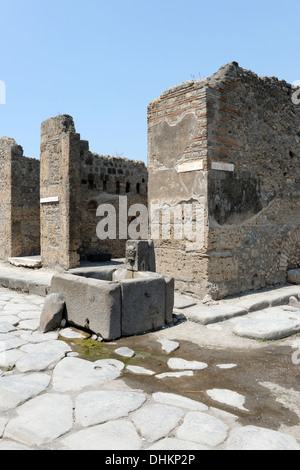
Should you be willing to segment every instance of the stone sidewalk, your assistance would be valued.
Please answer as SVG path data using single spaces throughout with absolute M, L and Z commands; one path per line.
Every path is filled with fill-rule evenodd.
M 110 450 L 228 450 L 257 449 L 300 450 L 300 436 L 298 424 L 278 430 L 268 426 L 256 426 L 241 418 L 251 414 L 246 397 L 235 388 L 214 387 L 201 390 L 203 400 L 188 398 L 180 392 L 179 381 L 198 380 L 213 368 L 209 354 L 207 361 L 200 361 L 195 357 L 186 358 L 180 357 L 184 342 L 187 338 L 195 344 L 231 348 L 259 348 L 263 345 L 249 338 L 238 337 L 233 331 L 237 317 L 231 316 L 222 322 L 204 324 L 187 319 L 190 299 L 177 297 L 175 310 L 178 325 L 138 338 L 153 343 L 162 356 L 159 372 L 148 366 L 143 360 L 137 361 L 138 354 L 134 351 L 134 338 L 126 338 L 126 348 L 122 340 L 110 345 L 114 352 L 114 357 L 92 360 L 81 357 L 73 346 L 79 333 L 69 328 L 41 335 L 38 328 L 44 297 L 31 293 L 23 293 L 1 287 L 0 292 L 0 449 L 61 450 L 99 449 Z M 225 376 L 238 369 L 240 359 L 237 353 L 235 362 L 227 363 L 223 361 L 213 369 L 213 375 Z M 299 399 L 300 393 L 293 389 L 285 406 L 293 408 L 293 414 L 300 416 Z M 89 342 L 91 349 L 97 344 L 89 339 L 81 339 Z M 265 383 L 265 387 L 276 389 L 276 384 Z M 147 382 L 147 386 L 143 387 L 143 376 Z M 292 342 L 300 341 L 293 335 Z M 277 398 L 282 398 L 279 390 Z M 266 388 L 266 394 L 272 393 Z

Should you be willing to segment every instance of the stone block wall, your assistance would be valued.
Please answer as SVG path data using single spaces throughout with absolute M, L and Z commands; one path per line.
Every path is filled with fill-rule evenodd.
M 79 263 L 80 258 L 94 252 L 110 253 L 114 257 L 125 257 L 125 239 L 120 240 L 118 232 L 115 239 L 100 240 L 97 235 L 96 229 L 100 219 L 97 215 L 97 209 L 100 204 L 109 203 L 115 207 L 118 222 L 120 196 L 128 196 L 127 205 L 141 203 L 147 205 L 147 170 L 144 162 L 137 162 L 127 159 L 100 155 L 90 152 L 88 142 L 80 139 L 80 134 L 76 133 L 73 117 L 66 115 L 62 115 L 50 119 L 42 123 L 41 136 L 41 250 L 44 266 L 61 266 L 65 269 L 76 267 Z
M 0 259 L 6 259 L 10 257 L 32 255 L 39 255 L 40 247 L 39 177 L 40 164 L 39 160 L 23 156 L 23 149 L 12 138 L 2 137 L 0 139 Z
M 197 227 L 203 241 L 202 249 L 188 250 L 186 240 L 156 240 L 156 260 L 158 272 L 167 272 L 175 277 L 177 288 L 203 297 L 207 292 L 216 298 L 286 282 L 287 269 L 299 267 L 300 261 L 300 200 L 300 128 L 300 109 L 292 101 L 292 86 L 275 78 L 259 77 L 233 63 L 223 67 L 213 76 L 203 81 L 189 81 L 168 90 L 150 104 L 148 109 L 149 149 L 148 155 L 149 177 L 149 205 L 155 204 L 161 195 L 160 202 L 188 204 L 194 198 L 203 206 L 203 224 Z M 164 188 L 159 192 L 160 184 Z

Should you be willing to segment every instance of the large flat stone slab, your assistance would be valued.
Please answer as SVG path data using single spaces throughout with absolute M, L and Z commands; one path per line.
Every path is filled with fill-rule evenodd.
M 34 397 L 47 389 L 51 379 L 49 376 L 43 373 L 35 373 L 33 374 L 21 374 L 4 377 L 0 377 L 0 410 L 8 410 L 16 407 L 21 403 Z
M 62 446 L 70 450 L 118 450 L 139 450 L 142 446 L 142 441 L 132 423 L 127 421 L 117 420 L 88 428 L 74 433 L 69 436 L 62 439 L 61 442 Z
M 224 305 L 224 304 L 208 306 L 200 304 L 184 309 L 184 313 L 187 318 L 191 321 L 205 325 L 207 325 L 223 321 L 230 319 L 234 317 L 246 315 L 248 312 L 246 308 L 235 305 L 228 304 Z
M 13 439 L 25 445 L 40 445 L 51 441 L 57 438 L 71 429 L 73 425 L 73 408 L 71 396 L 51 393 L 42 395 L 27 402 L 17 409 L 17 416 L 9 421 L 6 427 L 4 435 L 5 439 Z
M 196 412 L 190 412 L 185 416 L 183 424 L 179 427 L 176 434 L 179 439 L 191 441 L 212 447 L 222 444 L 227 439 L 227 433 L 229 429 L 226 423 L 215 417 L 205 413 L 194 411 Z
M 107 421 L 119 419 L 126 416 L 131 412 L 139 408 L 146 400 L 146 395 L 137 392 L 119 391 L 91 391 L 79 395 L 76 399 L 76 422 L 84 426 L 89 426 L 97 424 L 101 424 Z
M 53 371 L 53 387 L 55 391 L 63 392 L 81 390 L 85 387 L 92 387 L 100 385 L 108 381 L 113 380 L 120 376 L 121 373 L 124 368 L 124 364 L 120 361 L 109 359 L 105 359 L 92 362 L 82 359 L 74 357 L 66 357 L 57 364 Z

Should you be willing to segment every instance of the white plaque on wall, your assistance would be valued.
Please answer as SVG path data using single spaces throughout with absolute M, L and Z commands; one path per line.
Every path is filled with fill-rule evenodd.
M 234 170 L 234 164 L 222 162 L 212 162 L 211 167 L 211 169 L 215 170 L 228 171 L 233 172 Z
M 190 172 L 191 171 L 202 170 L 203 168 L 203 160 L 196 160 L 194 161 L 184 162 L 178 165 L 176 169 L 178 173 Z

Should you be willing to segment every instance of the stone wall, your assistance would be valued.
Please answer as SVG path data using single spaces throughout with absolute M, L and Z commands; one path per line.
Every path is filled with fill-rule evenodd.
M 197 230 L 201 232 L 202 247 L 198 244 L 197 249 L 188 249 L 186 240 L 156 240 L 156 261 L 158 270 L 174 275 L 178 289 L 201 296 L 209 293 L 215 298 L 286 282 L 287 268 L 298 267 L 300 263 L 300 218 L 299 207 L 300 185 L 299 108 L 292 103 L 293 88 L 285 82 L 274 78 L 261 77 L 232 63 L 221 68 L 216 74 L 204 81 L 189 81 L 170 89 L 150 104 L 148 110 L 149 132 L 149 205 L 155 204 L 161 195 L 160 202 L 190 204 L 192 199 L 198 201 L 203 213 L 203 224 L 198 224 Z
M 80 135 L 76 132 L 72 116 L 62 115 L 50 119 L 42 123 L 41 154 L 41 220 L 42 240 L 41 245 L 43 262 L 44 266 L 61 266 L 66 269 L 76 267 L 79 263 L 80 258 L 95 252 L 109 253 L 114 257 L 125 257 L 125 247 L 126 239 L 119 240 L 118 232 L 116 239 L 99 240 L 96 229 L 100 219 L 97 215 L 97 209 L 100 204 L 107 203 L 111 204 L 116 208 L 118 217 L 119 200 L 122 195 L 128 197 L 128 205 L 139 203 L 147 204 L 147 170 L 144 162 L 137 162 L 127 159 L 100 155 L 90 152 L 88 142 L 80 139 Z
M 39 188 L 39 172 L 40 164 L 39 160 L 23 156 L 23 149 L 12 138 L 0 137 L 0 258 L 5 259 L 16 256 L 35 255 L 39 254 L 40 248 Z

